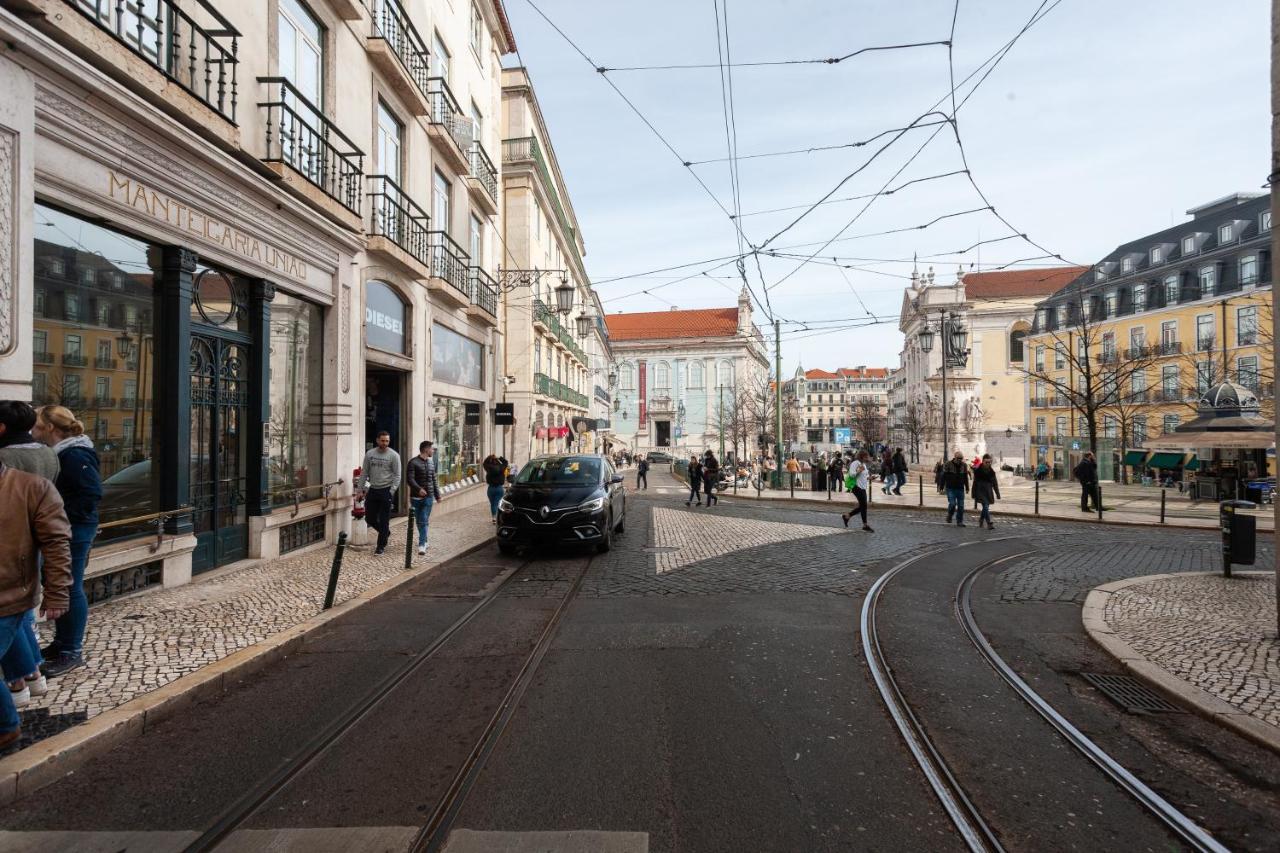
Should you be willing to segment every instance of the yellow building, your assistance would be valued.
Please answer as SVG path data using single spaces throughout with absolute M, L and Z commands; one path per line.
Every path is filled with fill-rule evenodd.
M 1121 468 L 1152 469 L 1179 479 L 1183 471 L 1197 468 L 1197 460 L 1184 454 L 1140 452 L 1146 440 L 1169 432 L 1194 416 L 1198 400 L 1212 385 L 1227 379 L 1255 390 L 1270 416 L 1274 408 L 1270 366 L 1272 354 L 1271 230 L 1269 199 L 1264 195 L 1235 194 L 1188 211 L 1192 220 L 1124 244 L 1037 306 L 1033 329 L 1027 340 L 1027 407 L 1033 459 L 1045 462 L 1056 477 L 1066 477 L 1090 445 L 1089 414 L 1093 412 L 1101 477 L 1117 479 Z

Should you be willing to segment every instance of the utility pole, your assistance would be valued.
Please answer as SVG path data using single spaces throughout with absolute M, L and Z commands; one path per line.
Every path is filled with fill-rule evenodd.
M 780 321 L 775 320 L 775 374 L 776 436 L 776 440 L 778 471 L 781 472 L 782 454 L 782 428 L 783 424 L 782 409 L 782 389 L 781 368 L 782 364 L 780 342 Z
M 1227 325 L 1228 319 L 1227 304 L 1230 298 L 1222 300 L 1221 307 L 1222 318 L 1221 329 L 1223 373 L 1222 382 L 1230 381 L 1230 376 L 1228 367 L 1229 361 L 1227 334 Z
M 1280 206 L 1280 181 L 1276 180 L 1280 173 L 1280 2 L 1272 2 L 1271 51 L 1270 59 L 1272 112 L 1272 141 L 1270 187 L 1272 217 Z M 1272 229 L 1273 257 L 1277 257 L 1274 252 L 1280 249 L 1280 229 Z M 1277 603 L 1280 603 L 1280 555 L 1278 555 L 1276 570 Z M 1280 313 L 1272 310 L 1273 332 L 1280 329 Z M 1273 370 L 1273 381 L 1280 388 L 1280 371 Z M 1274 508 L 1276 520 L 1280 522 L 1280 502 L 1276 502 Z M 1280 364 L 1274 349 L 1270 356 L 1275 364 Z M 1280 627 L 1280 610 L 1276 624 Z
M 723 395 L 724 387 L 721 383 L 718 387 L 719 398 L 718 409 L 719 441 L 719 457 L 723 463 L 725 453 L 724 446 L 724 424 Z
M 942 414 L 943 450 L 942 458 L 944 462 L 950 459 L 949 435 L 949 415 L 947 395 L 947 343 L 948 339 L 947 314 L 943 310 L 940 323 L 942 392 L 941 397 Z

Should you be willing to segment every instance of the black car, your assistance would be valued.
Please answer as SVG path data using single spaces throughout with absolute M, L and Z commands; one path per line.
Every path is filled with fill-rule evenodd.
M 595 455 L 551 455 L 535 458 L 522 467 L 499 505 L 497 532 L 499 549 L 505 554 L 514 553 L 520 546 L 542 544 L 593 544 L 602 552 L 610 550 L 614 533 L 623 533 L 625 514 L 625 490 L 622 477 L 616 474 L 608 460 Z
M 671 464 L 674 460 L 673 456 L 668 453 L 660 451 L 652 451 L 647 454 L 646 459 L 652 464 L 656 465 L 667 464 Z

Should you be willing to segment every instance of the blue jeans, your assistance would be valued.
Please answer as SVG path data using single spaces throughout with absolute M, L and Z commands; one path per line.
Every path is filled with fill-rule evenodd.
M 991 524 L 991 518 L 989 510 L 990 505 L 989 501 L 979 499 L 978 502 L 981 509 L 979 520 L 980 527 L 984 521 Z
M 72 583 L 69 593 L 69 603 L 67 612 L 57 620 L 52 653 L 68 653 L 81 656 L 88 615 L 88 605 L 83 586 L 84 577 L 91 546 L 97 531 L 97 523 L 79 523 L 72 525 L 72 536 L 70 545 L 72 565 Z
M 35 632 L 35 610 L 29 610 L 14 616 L 20 621 L 11 641 L 0 655 L 0 667 L 3 671 L 5 681 L 14 681 L 37 672 L 42 658 L 40 650 L 38 637 Z
M 425 547 L 428 543 L 429 519 L 434 503 L 434 497 L 411 498 L 411 507 L 418 529 L 418 547 Z
M 491 515 L 496 518 L 498 511 L 498 506 L 505 492 L 504 485 L 489 485 L 487 488 L 487 495 L 490 505 Z
M 21 639 L 24 632 L 23 621 L 26 613 L 18 613 L 10 616 L 0 617 L 0 655 L 7 656 L 11 646 Z M 9 690 L 5 687 L 0 690 L 0 731 L 5 732 L 12 731 L 20 726 L 20 719 Z
M 954 513 L 956 523 L 963 523 L 964 508 L 966 492 L 963 487 L 947 487 L 946 492 L 948 504 L 948 515 L 950 516 Z

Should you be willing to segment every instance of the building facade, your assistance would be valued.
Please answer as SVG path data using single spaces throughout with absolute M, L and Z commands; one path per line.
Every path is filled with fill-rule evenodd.
M 81 417 L 100 451 L 104 480 L 103 523 L 87 572 L 94 599 L 156 583 L 179 584 L 196 572 L 329 540 L 349 522 L 353 470 L 377 432 L 386 429 L 401 454 L 413 453 L 423 437 L 436 440 L 444 486 L 462 502 L 484 501 L 475 466 L 495 441 L 490 411 L 502 344 L 498 331 L 497 244 L 500 56 L 514 48 L 504 9 L 494 0 L 402 6 L 394 0 L 363 4 L 342 0 L 202 0 L 187 3 L 107 4 L 75 0 L 8 0 L 0 5 L 0 174 L 7 203 L 0 217 L 0 396 L 67 405 Z
M 1025 339 L 1031 328 L 1036 302 L 1079 274 L 1080 267 L 982 272 L 958 272 L 952 282 L 937 283 L 932 269 L 922 275 L 915 271 L 904 294 L 899 323 L 905 342 L 900 354 L 897 429 L 905 447 L 917 449 L 921 462 L 931 462 L 960 449 L 970 458 L 991 451 L 1000 463 L 1023 464 L 1026 444 L 1025 383 Z M 925 352 L 920 333 L 927 328 L 934 333 L 934 346 Z M 952 347 L 950 329 L 964 330 L 964 346 Z M 943 380 L 944 350 L 950 355 Z M 944 446 L 944 418 L 948 446 Z
M 852 368 L 839 368 L 834 371 L 798 368 L 793 379 L 784 384 L 784 395 L 793 398 L 800 438 L 797 449 L 808 452 L 830 452 L 849 448 L 852 444 L 869 445 L 887 440 L 890 409 L 888 391 L 889 370 L 885 368 L 868 368 L 862 365 Z
M 1025 342 L 1030 372 L 1026 392 L 1035 462 L 1043 461 L 1058 476 L 1066 478 L 1090 445 L 1086 408 L 1094 408 L 1100 470 L 1105 478 L 1117 477 L 1130 451 L 1141 450 L 1146 439 L 1171 432 L 1181 423 L 1194 417 L 1196 404 L 1209 388 L 1227 379 L 1256 392 L 1268 416 L 1274 416 L 1272 311 L 1271 210 L 1266 195 L 1237 194 L 1188 210 L 1190 220 L 1121 245 L 1037 306 L 1033 329 Z M 1152 467 L 1178 476 L 1184 460 L 1179 456 Z M 1136 452 L 1126 464 L 1147 467 L 1146 453 Z
M 750 300 L 744 289 L 735 308 L 608 314 L 604 318 L 618 373 L 618 387 L 614 402 L 613 432 L 620 445 L 633 451 L 702 452 L 710 448 L 719 452 L 722 433 L 726 449 L 731 445 L 735 412 L 746 423 L 745 409 L 768 394 L 769 364 L 763 337 L 753 323 Z

